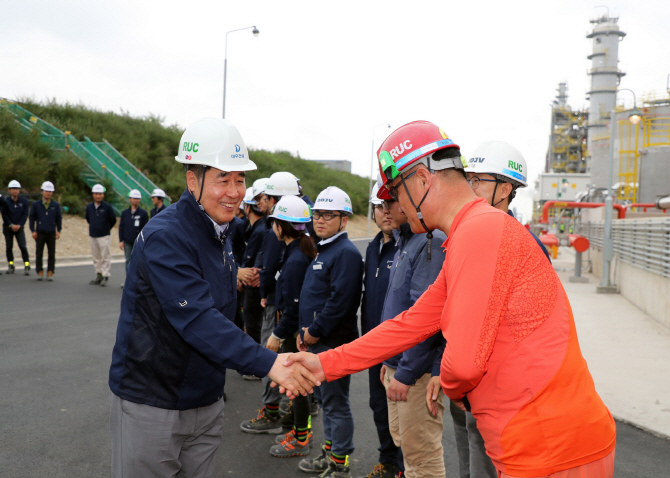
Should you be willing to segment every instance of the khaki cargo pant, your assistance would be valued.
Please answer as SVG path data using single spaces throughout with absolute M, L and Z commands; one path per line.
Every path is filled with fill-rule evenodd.
M 101 274 L 105 277 L 110 277 L 111 259 L 110 245 L 111 235 L 100 237 L 90 237 L 91 252 L 94 266 L 97 274 Z

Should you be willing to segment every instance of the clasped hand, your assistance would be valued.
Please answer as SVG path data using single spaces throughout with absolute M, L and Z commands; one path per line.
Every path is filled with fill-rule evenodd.
M 291 374 L 299 374 L 301 379 L 309 382 L 307 391 L 312 394 L 314 386 L 319 386 L 322 382 L 327 381 L 318 355 L 307 352 L 300 352 L 291 354 L 283 354 L 279 355 L 272 370 L 274 371 L 275 367 L 279 362 L 281 357 L 283 361 L 282 366 L 287 370 L 292 370 Z M 295 398 L 299 394 L 306 395 L 300 391 L 297 394 L 288 384 L 276 379 L 270 374 L 268 374 L 274 382 L 270 385 L 274 387 L 278 385 L 281 393 L 285 393 L 290 398 Z M 297 387 L 292 387 L 297 390 Z

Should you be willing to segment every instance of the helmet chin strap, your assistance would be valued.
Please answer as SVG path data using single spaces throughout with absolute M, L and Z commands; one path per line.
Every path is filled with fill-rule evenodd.
M 200 209 L 204 212 L 205 210 L 200 201 L 202 197 L 204 189 L 205 179 L 206 174 L 209 168 L 209 166 L 205 166 L 203 172 L 202 180 L 201 184 L 201 188 L 198 199 L 196 201 Z
M 415 204 L 411 195 L 406 185 L 405 178 L 401 175 L 401 182 L 404 188 L 413 207 L 415 208 L 417 216 L 426 232 L 426 238 L 428 239 L 427 248 L 427 258 L 429 263 L 431 260 L 431 245 L 433 236 L 432 234 L 432 230 L 428 228 L 424 220 L 420 207 L 425 200 L 429 191 L 429 190 L 425 193 L 422 199 L 418 205 Z
M 499 204 L 505 200 L 505 198 L 501 199 L 501 200 L 494 204 L 495 199 L 495 195 L 497 190 L 498 183 L 499 185 L 501 181 L 497 178 L 496 179 L 496 184 L 494 188 L 493 194 L 491 200 L 491 204 L 494 208 L 495 207 Z

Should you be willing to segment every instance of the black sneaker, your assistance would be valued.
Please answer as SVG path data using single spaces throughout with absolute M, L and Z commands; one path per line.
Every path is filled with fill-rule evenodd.
M 255 418 L 250 420 L 246 420 L 241 423 L 240 428 L 243 432 L 257 434 L 279 434 L 282 430 L 281 420 L 278 416 L 276 419 L 273 419 L 267 414 L 265 406 L 263 409 L 259 410 L 259 415 Z
M 37 278 L 38 281 L 42 281 L 43 279 L 43 271 L 39 271 L 41 272 L 37 272 L 38 277 Z
M 277 457 L 281 457 L 304 456 L 308 454 L 311 447 L 312 432 L 309 433 L 305 442 L 299 442 L 295 437 L 292 431 L 284 435 L 284 439 L 277 444 L 273 445 L 270 450 L 270 454 Z
M 12 274 L 14 274 L 15 270 L 15 266 L 12 264 L 10 264 L 6 273 L 7 275 Z
M 103 279 L 103 278 L 102 274 L 97 274 L 96 278 L 95 279 L 90 281 L 89 284 L 92 285 L 100 285 Z
M 103 277 L 100 283 L 100 286 L 104 287 L 107 286 L 109 278 L 107 277 Z
M 320 473 L 324 472 L 328 470 L 328 460 L 330 456 L 330 452 L 326 450 L 325 445 L 321 445 L 321 454 L 317 457 L 310 459 L 303 459 L 300 461 L 298 466 L 301 471 L 308 473 Z
M 328 469 L 319 475 L 319 478 L 351 478 L 349 463 L 349 458 L 347 455 L 345 464 L 339 464 L 334 462 L 331 455 L 327 459 Z
M 364 477 L 358 477 L 361 478 L 396 478 L 398 473 L 397 465 L 378 463 L 369 474 Z
M 24 275 L 28 276 L 31 269 L 30 265 L 26 263 L 24 271 Z

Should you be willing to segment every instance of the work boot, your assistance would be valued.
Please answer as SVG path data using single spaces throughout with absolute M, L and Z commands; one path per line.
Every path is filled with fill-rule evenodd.
M 293 401 L 289 399 L 285 396 L 282 396 L 279 406 L 279 412 L 282 416 L 287 414 L 292 409 L 292 405 Z
M 281 457 L 304 456 L 308 454 L 311 446 L 311 432 L 305 442 L 299 442 L 293 434 L 287 434 L 285 439 L 278 444 L 272 446 L 270 450 L 270 454 L 277 457 Z
M 92 285 L 100 285 L 103 279 L 103 278 L 102 274 L 98 273 L 95 279 L 90 281 L 89 284 Z
M 40 272 L 37 272 L 38 277 L 37 278 L 38 281 L 42 281 L 43 279 L 43 271 L 38 271 Z
M 289 432 L 282 434 L 277 435 L 275 438 L 275 443 L 278 444 L 287 439 L 292 440 L 290 439 L 295 439 L 294 429 L 291 429 Z M 310 428 L 308 435 L 307 441 L 310 442 L 310 448 L 313 444 L 311 443 L 313 435 L 313 434 Z
M 298 466 L 301 471 L 308 473 L 320 473 L 324 472 L 328 470 L 328 460 L 330 456 L 330 451 L 326 451 L 325 445 L 321 445 L 321 453 L 319 456 L 312 459 L 303 459 L 300 461 Z
M 109 278 L 107 277 L 103 277 L 100 283 L 100 286 L 104 287 L 107 286 Z
M 9 263 L 7 272 L 6 273 L 7 275 L 12 274 L 14 274 L 15 270 L 15 265 L 14 267 L 13 263 Z
M 271 418 L 266 411 L 265 406 L 259 411 L 259 415 L 255 418 L 250 420 L 246 420 L 241 423 L 240 428 L 243 432 L 257 434 L 279 434 L 282 430 L 281 421 L 278 417 L 275 419 Z
M 30 265 L 29 263 L 25 263 L 24 275 L 28 276 L 31 269 Z
M 397 465 L 393 464 L 388 464 L 378 463 L 369 474 L 364 477 L 358 477 L 361 478 L 396 478 L 398 473 Z
M 349 458 L 347 455 L 345 464 L 339 464 L 333 461 L 332 456 L 329 456 L 327 460 L 328 467 L 329 468 L 319 475 L 319 478 L 351 478 L 349 463 Z
M 293 408 L 291 407 L 288 412 L 281 419 L 281 423 L 284 428 L 292 428 L 294 425 L 294 417 Z
M 47 274 L 47 281 L 53 281 L 53 273 L 52 271 L 48 271 Z

